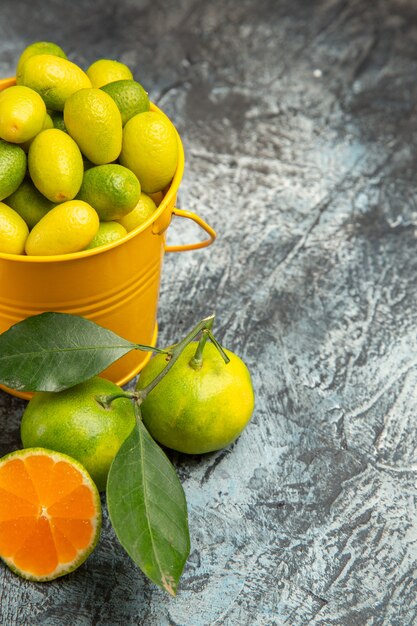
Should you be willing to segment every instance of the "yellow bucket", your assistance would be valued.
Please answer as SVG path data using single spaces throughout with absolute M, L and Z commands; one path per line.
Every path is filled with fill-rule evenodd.
M 178 134 L 179 155 L 178 166 L 172 181 L 155 213 L 143 224 L 129 233 L 122 239 L 102 247 L 70 254 L 51 256 L 29 256 L 0 253 L 0 334 L 24 318 L 48 311 L 65 312 L 85 317 L 135 343 L 155 345 L 157 334 L 157 311 L 161 272 L 164 253 L 198 249 L 210 245 L 216 237 L 216 232 L 196 214 L 175 207 L 176 197 L 184 170 L 184 154 L 181 140 Z M 190 219 L 197 223 L 209 235 L 205 240 L 185 245 L 166 246 L 165 234 L 173 215 Z M 151 354 L 135 350 L 121 358 L 104 371 L 102 375 L 122 386 L 136 376 L 150 358 Z M 0 91 L 16 83 L 14 78 L 0 80 Z M 27 399 L 31 394 L 17 392 L 0 386 L 13 395 Z M 164 113 L 151 103 L 151 110 Z

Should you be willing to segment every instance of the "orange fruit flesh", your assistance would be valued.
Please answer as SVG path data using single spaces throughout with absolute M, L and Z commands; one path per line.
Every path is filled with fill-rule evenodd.
M 85 553 L 89 553 L 95 544 L 100 513 L 94 493 L 83 472 L 69 460 L 53 452 L 47 452 L 24 450 L 21 454 L 21 458 L 12 457 L 0 464 L 0 555 L 12 569 L 23 576 L 35 579 L 51 579 L 74 569 L 83 561 Z

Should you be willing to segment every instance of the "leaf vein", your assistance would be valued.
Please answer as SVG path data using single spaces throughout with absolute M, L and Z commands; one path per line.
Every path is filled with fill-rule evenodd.
M 141 451 L 141 464 L 143 483 L 144 500 L 145 508 L 145 514 L 146 518 L 153 551 L 155 560 L 160 573 L 161 579 L 164 575 L 158 555 L 152 530 L 148 512 L 147 500 L 148 498 L 146 482 L 144 479 L 145 474 L 144 453 L 143 438 L 143 434 L 138 427 L 139 437 L 139 443 Z

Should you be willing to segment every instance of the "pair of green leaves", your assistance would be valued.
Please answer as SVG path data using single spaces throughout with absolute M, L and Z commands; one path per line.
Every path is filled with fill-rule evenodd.
M 176 594 L 177 586 L 190 550 L 186 501 L 182 487 L 173 467 L 164 453 L 149 435 L 140 418 L 139 407 L 135 405 L 138 419 L 135 427 L 120 449 L 114 460 L 109 473 L 106 495 L 110 518 L 119 541 L 133 560 L 151 580 L 172 595 Z M 154 348 L 130 342 L 84 318 L 62 313 L 47 312 L 18 323 L 0 336 L 0 384 L 19 391 L 60 391 L 90 378 L 133 349 L 159 351 Z M 201 322 L 197 328 L 204 326 Z

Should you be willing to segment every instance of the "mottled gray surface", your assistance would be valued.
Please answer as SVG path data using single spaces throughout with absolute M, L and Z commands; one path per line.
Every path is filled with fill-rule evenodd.
M 178 203 L 197 212 L 217 229 L 219 236 L 213 248 L 165 257 L 159 312 L 160 346 L 179 338 L 200 318 L 215 310 L 217 336 L 248 363 L 253 375 L 258 404 L 252 421 L 238 442 L 225 451 L 202 457 L 173 456 L 189 503 L 192 550 L 176 600 L 147 582 L 118 545 L 106 519 L 101 544 L 81 569 L 60 581 L 44 585 L 24 583 L 3 566 L 0 571 L 0 621 L 3 626 L 102 626 L 106 625 L 193 626 L 410 626 L 417 623 L 416 418 L 417 407 L 416 268 L 417 5 L 414 0 L 227 0 L 42 2 L 2 0 L 0 8 L 0 75 L 10 75 L 23 45 L 38 39 L 54 39 L 84 67 L 98 57 L 116 57 L 130 65 L 153 98 L 173 118 L 184 140 L 187 166 Z M 0 393 L 1 453 L 19 446 L 18 426 L 24 403 Z M 169 240 L 189 241 L 200 235 L 193 225 L 177 220 L 170 230 Z

